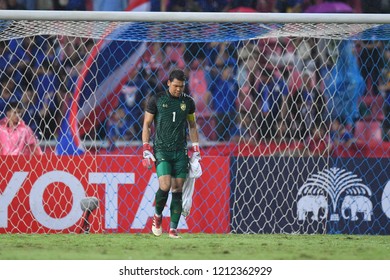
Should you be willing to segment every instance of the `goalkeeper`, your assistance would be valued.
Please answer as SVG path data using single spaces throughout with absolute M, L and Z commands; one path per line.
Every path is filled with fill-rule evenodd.
M 148 168 L 151 168 L 154 161 L 156 166 L 156 170 L 159 182 L 159 188 L 155 195 L 155 213 L 153 219 L 152 231 L 155 236 L 160 236 L 162 233 L 162 213 L 167 201 L 170 190 L 172 197 L 170 208 L 170 224 L 169 237 L 174 238 L 181 238 L 177 233 L 177 228 L 182 210 L 182 188 L 188 172 L 188 167 L 189 161 L 187 147 L 187 124 L 192 147 L 192 157 L 200 159 L 200 153 L 198 141 L 198 134 L 195 116 L 195 102 L 191 97 L 183 92 L 185 85 L 185 75 L 182 70 L 176 69 L 170 73 L 167 84 L 169 86 L 167 91 L 158 93 L 149 98 L 146 105 L 144 119 L 142 135 L 143 147 L 143 165 Z M 151 134 L 150 128 L 153 122 L 155 130 L 153 152 L 149 143 Z

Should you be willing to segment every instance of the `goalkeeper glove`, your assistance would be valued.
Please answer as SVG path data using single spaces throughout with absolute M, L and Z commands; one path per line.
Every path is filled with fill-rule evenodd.
M 199 160 L 197 161 L 201 160 L 200 150 L 199 143 L 195 143 L 197 142 L 193 143 L 192 148 L 192 154 L 191 158 L 194 159 Z
M 152 152 L 151 151 L 151 147 L 149 143 L 145 142 L 143 145 L 143 158 L 142 162 L 143 166 L 149 169 L 151 169 L 153 165 L 153 161 L 154 163 L 156 160 Z

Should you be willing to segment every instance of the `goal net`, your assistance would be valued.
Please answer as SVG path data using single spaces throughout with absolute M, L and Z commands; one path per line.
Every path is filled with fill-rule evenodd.
M 381 15 L 333 14 L 173 13 L 123 12 L 14 12 L 0 11 L 1 142 L 0 215 L 0 233 L 101 232 L 150 232 L 154 206 L 154 194 L 159 186 L 155 170 L 145 170 L 140 163 L 142 158 L 141 132 L 145 100 L 151 95 L 166 89 L 169 72 L 175 68 L 182 68 L 187 75 L 186 92 L 195 99 L 202 154 L 203 176 L 196 180 L 190 215 L 180 219 L 179 230 L 190 232 L 221 233 L 318 233 L 389 234 L 390 200 L 390 119 L 390 78 L 389 19 Z M 169 223 L 169 200 L 164 215 L 164 229 Z M 18 113 L 24 124 L 10 121 Z

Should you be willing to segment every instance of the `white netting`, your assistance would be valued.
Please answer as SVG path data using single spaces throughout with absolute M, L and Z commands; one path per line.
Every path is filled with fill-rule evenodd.
M 223 14 L 197 14 L 178 15 L 179 19 L 155 16 L 148 13 L 131 13 L 127 21 L 125 13 L 70 14 L 48 13 L 15 13 L 14 17 L 0 12 L 1 116 L 3 123 L 9 106 L 17 102 L 24 121 L 37 140 L 41 153 L 34 148 L 34 137 L 23 138 L 28 150 L 7 148 L 9 138 L 2 138 L 0 205 L 0 232 L 77 232 L 85 226 L 83 222 L 89 212 L 79 206 L 81 202 L 98 200 L 98 208 L 91 210 L 89 230 L 97 232 L 149 232 L 157 181 L 154 173 L 143 169 L 140 164 L 143 103 L 148 96 L 165 89 L 168 72 L 175 66 L 184 69 L 188 78 L 186 91 L 192 95 L 197 104 L 197 120 L 201 134 L 204 173 L 197 182 L 193 208 L 189 217 L 181 220 L 180 228 L 192 232 L 312 233 L 387 233 L 387 216 L 390 208 L 382 198 L 387 192 L 390 149 L 389 145 L 388 98 L 389 26 L 380 15 L 361 22 L 362 17 L 350 15 L 320 15 L 316 18 L 307 15 L 285 16 L 279 14 L 256 19 L 251 15 Z M 73 16 L 86 15 L 76 21 Z

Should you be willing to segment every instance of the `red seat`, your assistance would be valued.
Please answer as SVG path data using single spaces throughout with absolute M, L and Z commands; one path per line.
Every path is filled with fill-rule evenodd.
M 377 142 L 381 142 L 382 140 L 382 133 L 381 122 L 379 121 L 367 121 L 361 120 L 363 121 L 357 121 L 355 125 L 354 136 L 357 140 L 363 140 L 363 141 L 368 143 Z
M 376 96 L 369 94 L 370 95 L 363 96 L 360 100 L 361 104 L 365 106 L 368 110 L 368 114 L 364 115 L 363 117 L 365 121 L 382 121 L 384 117 L 382 109 L 384 100 L 382 96 L 380 95 Z
M 215 123 L 215 119 L 211 116 L 197 116 L 197 122 L 199 127 L 203 134 L 203 135 L 208 139 L 206 140 L 215 141 L 217 137 L 215 129 L 216 125 Z

